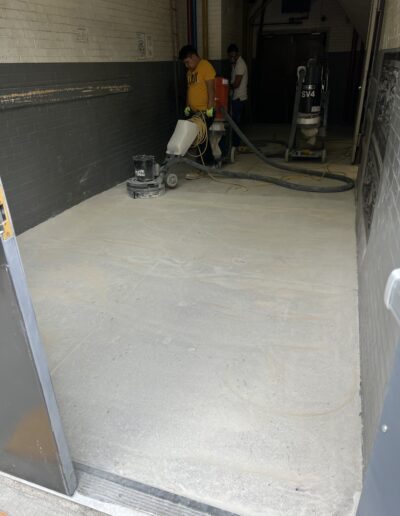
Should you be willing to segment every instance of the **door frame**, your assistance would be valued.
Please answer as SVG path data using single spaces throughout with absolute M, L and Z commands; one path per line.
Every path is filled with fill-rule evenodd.
M 311 35 L 324 35 L 323 42 L 323 47 L 325 55 L 328 53 L 330 30 L 329 28 L 325 28 L 321 29 L 311 27 L 309 28 L 302 27 L 296 28 L 291 28 L 287 28 L 272 29 L 265 30 L 261 32 L 260 39 L 267 39 L 271 37 L 284 36 Z M 255 107 L 255 103 L 257 100 L 258 95 L 251 89 L 252 104 L 251 109 L 252 117 Z M 256 69 L 258 65 L 258 55 L 256 54 L 254 58 L 255 64 Z M 287 123 L 291 122 L 292 115 L 290 115 L 290 119 Z M 293 91 L 293 99 L 295 95 L 295 88 Z M 259 47 L 257 45 L 257 53 Z
M 367 89 L 372 73 L 377 54 L 379 50 L 382 29 L 385 0 L 372 0 L 367 37 L 364 66 L 361 84 L 359 87 L 360 92 L 353 138 L 353 145 L 352 150 L 351 163 L 355 163 L 363 135 L 364 128 L 363 126 L 366 104 L 367 106 Z
M 54 491 L 71 496 L 77 487 L 77 480 L 62 424 L 46 358 L 26 280 L 18 245 L 2 183 L 0 178 L 0 291 L 3 314 L 2 326 L 0 330 L 1 344 L 0 374 L 4 387 L 0 392 L 0 472 L 13 476 Z

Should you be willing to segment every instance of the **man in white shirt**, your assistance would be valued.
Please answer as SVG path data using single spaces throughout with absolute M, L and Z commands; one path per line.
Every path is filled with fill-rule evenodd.
M 228 46 L 227 52 L 232 66 L 231 82 L 232 96 L 231 108 L 232 106 L 232 117 L 236 123 L 240 126 L 244 105 L 247 98 L 248 72 L 246 63 L 240 55 L 238 46 L 233 43 Z M 240 138 L 233 132 L 232 141 L 232 145 L 237 148 L 240 144 Z

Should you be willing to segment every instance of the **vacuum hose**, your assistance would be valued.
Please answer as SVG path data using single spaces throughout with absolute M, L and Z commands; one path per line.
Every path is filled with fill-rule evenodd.
M 355 187 L 352 179 L 342 175 L 329 172 L 314 171 L 306 169 L 287 166 L 270 159 L 247 138 L 227 112 L 223 109 L 226 119 L 232 128 L 241 139 L 263 162 L 276 169 L 295 174 L 301 174 L 316 177 L 332 179 L 343 184 L 337 186 L 315 186 L 296 183 L 277 177 L 257 173 L 230 171 L 226 169 L 216 169 L 206 166 L 184 157 L 175 157 L 167 161 L 163 166 L 166 171 L 174 165 L 180 163 L 184 163 L 198 170 L 218 176 L 237 179 L 247 179 L 270 183 L 279 186 L 299 191 L 318 193 L 336 193 L 350 190 Z
M 227 121 L 231 127 L 240 138 L 263 162 L 276 169 L 298 174 L 331 179 L 343 183 L 338 186 L 327 187 L 306 185 L 295 183 L 271 176 L 255 173 L 247 173 L 230 171 L 225 169 L 216 171 L 217 170 L 211 169 L 214 174 L 231 178 L 256 180 L 270 183 L 287 188 L 301 191 L 317 193 L 336 193 L 351 190 L 355 185 L 352 179 L 343 175 L 327 172 L 315 171 L 303 168 L 292 167 L 282 164 L 270 159 L 248 139 L 225 109 L 221 108 Z M 193 167 L 206 172 L 210 172 L 210 168 L 184 159 L 185 162 L 190 162 Z

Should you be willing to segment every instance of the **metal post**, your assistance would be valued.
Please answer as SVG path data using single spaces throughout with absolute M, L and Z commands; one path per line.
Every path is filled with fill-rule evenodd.
M 208 43 L 209 36 L 208 31 L 208 0 L 202 0 L 202 39 L 203 49 L 202 56 L 204 59 L 208 59 L 208 50 L 209 52 Z

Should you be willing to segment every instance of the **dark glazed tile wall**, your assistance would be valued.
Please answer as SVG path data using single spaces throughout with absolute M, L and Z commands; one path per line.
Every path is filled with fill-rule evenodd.
M 132 173 L 131 156 L 136 153 L 154 154 L 161 159 L 176 119 L 173 66 L 172 62 L 140 63 L 98 63 L 0 64 L 0 94 L 16 93 L 32 88 L 48 89 L 97 83 L 104 84 L 117 81 L 131 86 L 131 92 L 89 98 L 21 107 L 2 109 L 0 131 L 0 172 L 8 198 L 16 230 L 20 233 L 59 213 L 89 197 L 113 186 L 129 177 Z

